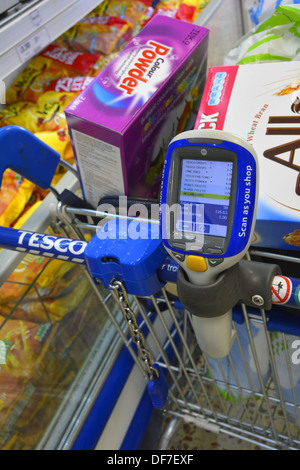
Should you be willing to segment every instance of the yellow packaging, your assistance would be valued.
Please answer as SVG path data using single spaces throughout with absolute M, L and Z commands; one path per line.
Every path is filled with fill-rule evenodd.
M 12 170 L 8 169 L 3 173 L 2 184 L 0 192 L 0 226 L 10 227 L 22 212 L 30 199 L 35 186 L 35 185 Z
M 69 133 L 67 128 L 63 128 L 56 131 L 49 131 L 39 132 L 35 133 L 36 138 L 37 137 L 50 147 L 59 153 L 60 157 L 64 160 L 74 160 L 74 156 Z
M 9 124 L 14 125 L 18 125 L 33 133 L 44 131 L 56 131 L 67 127 L 64 110 L 74 99 L 78 95 L 75 93 L 57 93 L 53 91 L 49 91 L 40 96 L 37 103 L 25 107 L 15 116 L 6 117 L 2 120 L 2 124 L 7 125 Z

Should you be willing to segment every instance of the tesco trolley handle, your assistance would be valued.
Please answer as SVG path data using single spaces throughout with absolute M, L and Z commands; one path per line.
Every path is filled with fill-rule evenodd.
M 0 246 L 14 251 L 30 253 L 34 255 L 39 255 L 48 258 L 53 258 L 80 264 L 86 264 L 86 259 L 84 253 L 87 245 L 86 241 L 38 233 L 1 227 L 0 228 Z
M 57 259 L 74 263 L 80 265 L 87 266 L 88 262 L 86 253 L 89 243 L 81 240 L 39 233 L 13 229 L 4 227 L 0 227 L 0 244 L 1 248 L 19 252 L 42 256 L 51 259 Z M 285 276 L 278 274 L 272 278 L 272 299 L 273 305 L 283 305 L 289 307 L 300 308 L 300 279 Z M 158 276 L 163 286 L 168 283 L 176 283 L 179 265 L 175 260 L 166 253 L 164 260 L 157 268 Z M 109 275 L 103 268 L 102 272 L 98 272 L 95 277 L 108 287 L 112 279 L 108 276 L 113 272 L 111 269 Z M 102 259 L 103 266 L 113 262 L 113 260 Z M 157 292 L 150 292 L 151 286 L 148 295 L 155 294 Z M 122 277 L 127 277 L 125 272 Z M 126 283 L 126 278 L 121 280 Z M 143 278 L 140 282 L 144 282 Z M 129 292 L 134 294 L 137 292 Z M 291 333 L 291 329 L 287 332 Z
M 110 238 L 100 239 L 98 233 L 88 242 L 76 239 L 3 227 L 0 227 L 0 247 L 14 251 L 32 254 L 74 263 L 87 267 L 89 274 L 96 282 L 100 280 L 106 288 L 109 288 L 112 280 L 118 278 L 123 282 L 129 294 L 141 296 L 155 295 L 168 283 L 176 283 L 181 271 L 180 263 L 170 257 L 162 241 L 161 236 L 150 236 L 140 240 L 121 239 L 111 243 Z M 46 189 L 51 188 L 51 182 L 58 165 L 63 163 L 57 153 L 26 130 L 17 126 L 8 126 L 0 129 L 0 148 L 5 156 L 0 163 L 0 182 L 5 168 L 11 168 L 42 188 Z M 246 295 L 238 293 L 236 298 L 237 302 L 241 301 L 247 305 L 247 298 L 265 297 L 259 293 L 260 285 L 264 284 L 268 287 L 264 291 L 269 297 L 266 301 L 270 310 L 274 304 L 282 304 L 298 308 L 300 304 L 300 280 L 286 277 L 280 275 L 280 270 L 266 271 L 260 266 L 248 262 L 246 274 L 243 274 L 245 266 L 242 260 L 239 264 L 240 273 L 238 277 L 242 279 L 243 275 L 248 279 L 257 278 L 257 282 L 251 291 L 248 281 L 239 283 L 247 286 L 248 290 Z M 103 230 L 115 230 L 116 221 L 111 220 L 102 227 Z M 152 235 L 160 227 L 151 224 L 149 220 L 149 224 L 143 224 L 146 230 L 150 230 Z M 253 269 L 259 272 L 260 276 L 249 276 L 248 269 Z M 293 325 L 300 322 L 296 320 L 291 323 L 293 332 Z M 134 253 L 136 257 L 128 256 L 127 253 Z M 133 221 L 128 221 L 132 228 Z M 260 304 L 264 308 L 268 309 L 264 304 Z M 257 307 L 254 303 L 249 306 Z M 222 293 L 216 297 L 222 297 Z

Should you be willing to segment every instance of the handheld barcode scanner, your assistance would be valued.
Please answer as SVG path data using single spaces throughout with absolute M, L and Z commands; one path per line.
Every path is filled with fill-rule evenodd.
M 194 329 L 200 348 L 211 357 L 223 357 L 228 354 L 233 343 L 231 306 L 228 296 L 234 287 L 233 271 L 246 252 L 251 242 L 255 223 L 258 189 L 258 169 L 256 152 L 248 143 L 235 135 L 222 131 L 193 130 L 181 133 L 172 140 L 168 148 L 162 180 L 161 201 L 161 227 L 163 244 L 168 252 L 180 265 L 177 282 L 178 295 L 183 305 L 191 311 Z

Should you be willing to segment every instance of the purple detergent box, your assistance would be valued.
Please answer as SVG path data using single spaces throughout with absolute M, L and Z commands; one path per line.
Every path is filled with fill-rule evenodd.
M 165 154 L 169 143 L 176 134 L 183 131 L 193 111 L 197 111 L 206 79 L 208 43 L 208 29 L 162 15 L 155 15 L 144 27 L 71 104 L 65 111 L 84 197 L 95 209 L 102 197 L 112 195 L 127 195 L 133 197 L 153 198 L 158 197 Z

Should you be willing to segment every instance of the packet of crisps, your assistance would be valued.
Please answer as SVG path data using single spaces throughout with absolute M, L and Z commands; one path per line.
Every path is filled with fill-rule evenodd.
M 49 260 L 43 257 L 27 254 L 9 277 L 7 281 L 3 283 L 0 289 L 0 314 L 4 317 L 12 317 L 15 319 L 26 319 L 33 322 L 43 323 L 51 318 L 52 321 L 60 321 L 62 317 L 74 309 L 87 293 L 90 286 L 88 280 L 79 266 L 59 260 Z
M 59 41 L 71 50 L 86 53 L 102 55 L 108 55 L 120 47 L 122 43 L 128 42 L 132 37 L 131 32 L 132 28 L 130 24 L 121 18 L 113 17 L 90 16 L 85 18 L 79 23 L 75 25 L 62 36 Z
M 60 260 L 50 260 L 42 256 L 38 256 L 27 253 L 19 264 L 4 283 L 0 286 L 0 305 L 5 306 L 9 304 L 16 305 L 30 288 L 35 283 L 40 295 L 48 295 L 55 288 L 56 290 L 53 295 L 57 295 L 58 290 L 62 290 L 67 286 L 72 284 L 72 276 L 67 273 L 72 272 L 73 274 L 80 273 L 77 265 Z M 27 295 L 31 298 L 33 297 L 32 292 Z
M 28 101 L 20 101 L 20 102 L 9 105 L 4 108 L 0 110 L 0 127 L 2 127 L 10 123 L 10 120 L 12 120 L 21 113 L 32 106 L 32 103 Z
M 146 13 L 149 7 L 151 7 L 152 1 L 150 0 L 141 0 L 133 2 L 129 1 L 117 0 L 111 0 L 108 5 L 105 11 L 105 15 L 113 17 L 118 17 L 123 19 L 134 27 Z
M 2 124 L 6 125 L 10 124 L 14 125 L 18 125 L 25 128 L 30 132 L 35 133 L 45 131 L 57 131 L 62 128 L 66 129 L 67 127 L 64 109 L 74 100 L 78 93 L 57 93 L 53 91 L 48 91 L 40 96 L 36 104 L 32 104 L 23 108 L 18 115 L 6 117 L 6 118 L 2 120 Z
M 8 372 L 23 378 L 30 378 L 32 369 L 33 369 L 36 363 L 36 359 L 40 356 L 44 345 L 50 333 L 52 325 L 49 323 L 41 325 L 23 320 L 7 319 L 0 316 L 0 341 L 5 341 L 10 343 L 10 347 L 8 351 L 5 364 L 2 365 L 2 370 Z
M 80 273 L 80 269 L 72 263 L 59 260 L 53 259 L 47 265 L 37 280 L 36 285 L 39 288 L 44 289 L 47 295 L 51 292 L 53 292 L 53 296 L 55 296 L 59 290 L 60 291 L 71 284 L 76 281 L 73 276 Z M 56 289 L 56 293 L 55 293 L 54 289 Z M 43 295 L 42 291 L 40 295 Z
M 100 56 L 100 58 L 95 65 L 92 72 L 91 71 L 91 75 L 93 78 L 97 76 L 100 72 L 102 70 L 110 63 L 112 59 L 116 57 L 118 55 L 119 51 L 115 51 L 117 52 L 112 52 L 112 53 L 106 56 Z
M 36 103 L 41 95 L 46 91 L 54 89 L 51 83 L 64 78 L 68 78 L 80 76 L 88 76 L 93 70 L 93 68 L 99 59 L 99 55 L 91 54 L 86 54 L 79 52 L 73 52 L 53 44 L 47 47 L 42 53 L 31 60 L 26 68 L 22 71 L 14 82 L 6 91 L 6 102 L 8 105 L 19 101 L 30 101 Z
M 0 286 L 0 305 L 7 306 L 10 302 L 11 306 L 15 306 L 31 285 L 44 268 L 49 260 L 41 256 L 37 256 L 29 254 L 26 255 L 4 283 Z M 8 313 L 7 310 L 4 311 Z
M 68 161 L 74 160 L 74 155 L 71 142 L 69 133 L 67 128 L 62 128 L 55 131 L 49 131 L 39 132 L 35 133 L 36 138 L 37 137 L 50 147 L 57 151 L 60 155 L 63 160 Z
M 10 227 L 22 212 L 30 199 L 35 186 L 33 183 L 27 180 L 15 172 L 7 168 L 3 174 L 2 183 L 0 193 L 0 226 Z
M 33 67 L 35 59 L 33 59 L 32 64 L 23 70 L 6 92 L 6 103 L 9 105 L 21 101 L 37 102 L 38 99 L 45 90 L 48 85 L 54 80 L 69 75 L 66 70 L 62 67 L 61 70 L 57 69 L 56 71 L 47 68 L 46 64 L 41 64 L 41 67 Z
M 94 77 L 88 76 L 77 76 L 75 77 L 65 77 L 52 80 L 49 84 L 45 86 L 44 92 L 50 91 L 54 91 L 58 93 L 80 93 L 90 84 Z M 97 61 L 95 65 L 99 62 Z
M 39 289 L 39 296 L 32 291 L 32 295 L 28 296 L 21 308 L 25 309 L 30 319 L 40 315 L 41 307 L 41 299 L 42 297 L 43 304 L 52 322 L 60 322 L 64 316 L 74 310 L 88 292 L 90 292 L 90 286 L 89 281 L 82 271 L 76 266 L 67 272 L 60 279 L 56 281 L 52 288 L 48 283 L 44 290 Z
M 55 44 L 50 44 L 36 59 L 43 63 L 46 61 L 46 63 L 50 69 L 54 70 L 61 69 L 61 67 L 65 68 L 70 71 L 73 71 L 76 75 L 80 75 L 87 76 L 99 58 L 99 54 L 76 52 L 67 49 L 63 47 L 60 47 Z
M 198 13 L 197 9 L 195 5 L 191 5 L 184 3 L 182 3 L 179 7 L 176 13 L 175 18 L 192 23 L 195 20 Z
M 13 228 L 18 229 L 20 229 L 23 225 L 39 206 L 42 202 L 41 197 L 39 194 L 33 194 L 33 196 L 25 207 L 24 210 L 20 216 L 13 225 Z

